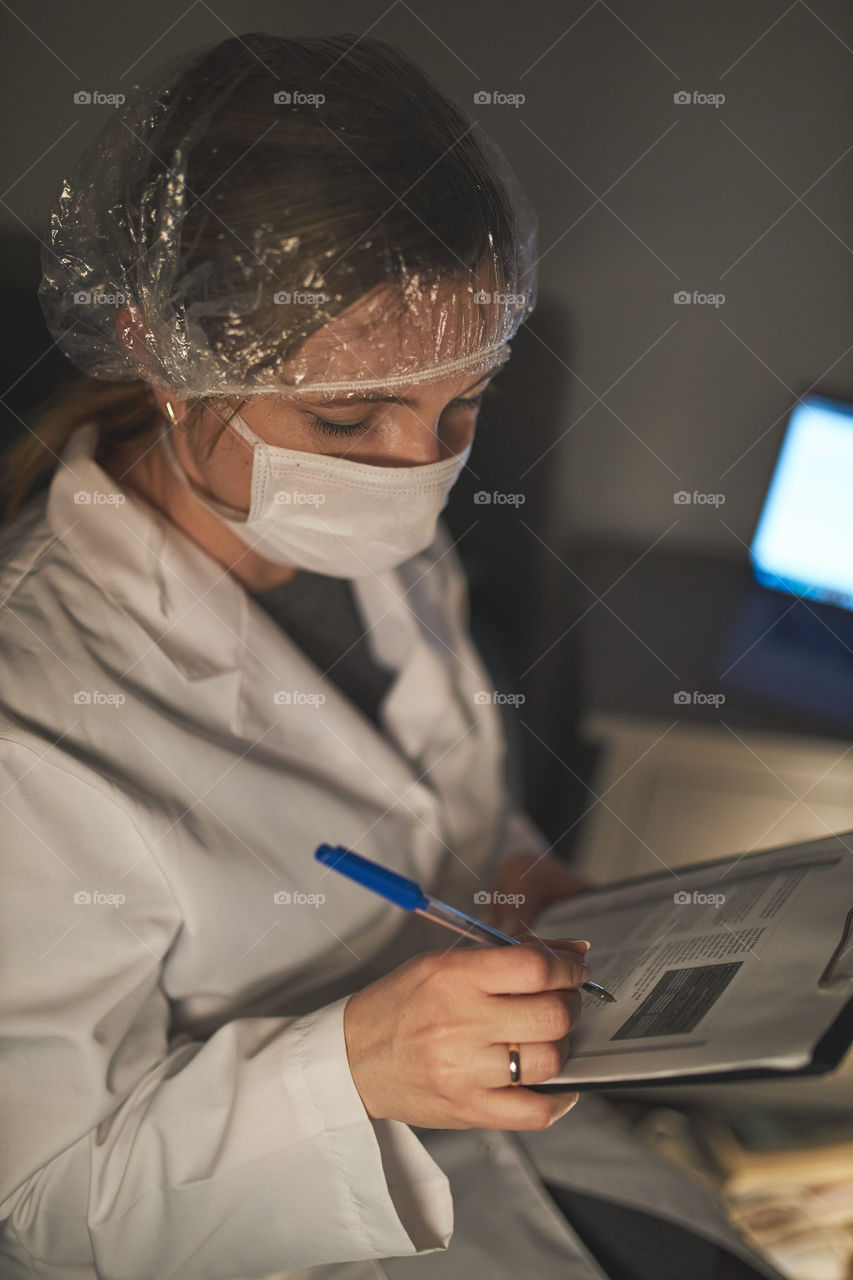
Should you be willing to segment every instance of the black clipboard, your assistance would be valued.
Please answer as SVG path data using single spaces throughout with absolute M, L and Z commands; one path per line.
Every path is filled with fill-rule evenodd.
M 600 1082 L 584 1081 L 573 1084 L 534 1084 L 525 1086 L 537 1092 L 576 1092 L 652 1088 L 766 1080 L 794 1079 L 803 1076 L 816 1076 L 828 1074 L 839 1066 L 853 1042 L 853 995 L 816 1045 L 810 1062 L 798 1068 L 753 1068 L 714 1072 Z
M 712 1084 L 766 1080 L 787 1080 L 828 1074 L 838 1067 L 853 1043 L 853 992 L 850 998 L 815 1045 L 809 1062 L 796 1068 L 770 1067 L 736 1068 L 728 1070 L 604 1081 L 580 1081 L 576 1083 L 534 1084 L 525 1086 L 537 1092 L 586 1092 Z M 853 906 L 847 913 L 840 938 L 818 982 L 820 988 L 838 981 L 851 981 L 836 976 L 835 970 L 846 951 L 853 931 Z M 848 854 L 853 853 L 853 830 L 815 840 L 759 851 L 768 854 L 807 844 L 819 847 L 840 843 Z M 590 892 L 606 893 L 611 888 L 625 888 L 662 879 L 666 873 L 654 872 L 650 874 L 629 878 Z M 731 855 L 684 867 L 692 873 L 731 862 Z

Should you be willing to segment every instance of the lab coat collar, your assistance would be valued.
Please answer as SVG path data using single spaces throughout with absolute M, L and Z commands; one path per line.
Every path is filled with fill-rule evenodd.
M 449 665 L 450 647 L 440 633 L 436 618 L 425 608 L 418 612 L 420 578 L 426 575 L 427 561 L 418 557 L 409 563 L 408 583 L 396 572 L 353 580 L 353 590 L 366 627 L 366 643 L 375 661 L 391 666 L 396 671 L 396 678 L 386 697 L 383 712 L 389 730 L 407 755 L 414 757 L 433 735 L 442 716 L 460 731 L 472 721 L 468 715 L 461 718 Z
M 434 642 L 428 642 L 415 620 L 413 604 L 419 579 L 425 575 L 429 562 L 419 556 L 409 563 L 406 581 L 396 571 L 355 580 L 352 587 L 367 631 L 367 645 L 376 659 L 394 669 L 396 676 L 382 707 L 387 738 L 338 690 L 265 612 L 237 580 L 145 499 L 119 487 L 94 459 L 98 436 L 97 423 L 88 423 L 78 429 L 65 445 L 47 497 L 47 518 L 51 529 L 78 561 L 82 572 L 132 618 L 188 682 L 209 682 L 225 724 L 252 743 L 263 736 L 264 747 L 331 763 L 342 740 L 362 745 L 375 773 L 388 781 L 414 783 L 412 767 L 440 723 L 445 733 L 464 733 L 473 723 L 456 697 L 436 617 L 423 618 Z M 310 702 L 290 702 L 285 716 L 273 712 L 275 693 L 302 696 L 323 690 L 326 715 Z M 277 690 L 275 672 L 285 666 L 294 689 Z M 104 537 L 109 537 L 108 555 L 104 553 Z
M 188 681 L 203 680 L 238 668 L 245 637 L 246 593 L 233 577 L 141 496 L 119 487 L 94 459 L 98 438 L 97 423 L 87 423 L 76 431 L 63 450 L 48 493 L 46 513 L 50 529 L 74 556 L 85 574 L 148 634 L 150 638 Z

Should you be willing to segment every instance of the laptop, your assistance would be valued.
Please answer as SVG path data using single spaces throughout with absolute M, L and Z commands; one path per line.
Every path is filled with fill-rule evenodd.
M 750 561 L 755 582 L 745 593 L 727 631 L 718 663 L 720 685 L 761 701 L 798 709 L 840 728 L 853 728 L 853 404 L 816 395 L 807 395 L 791 411 L 782 445 L 750 545 Z

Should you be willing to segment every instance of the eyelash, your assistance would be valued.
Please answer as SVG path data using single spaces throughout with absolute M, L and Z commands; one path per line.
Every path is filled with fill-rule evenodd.
M 353 434 L 363 429 L 368 425 L 366 419 L 356 423 L 348 424 L 334 423 L 311 413 L 310 418 L 313 426 L 320 430 L 333 435 L 344 435 Z M 460 397 L 449 402 L 447 408 L 458 407 L 470 408 L 479 406 L 485 393 L 485 389 L 476 396 L 468 398 Z

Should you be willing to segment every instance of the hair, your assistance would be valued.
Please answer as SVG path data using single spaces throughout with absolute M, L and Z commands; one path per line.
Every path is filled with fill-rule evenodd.
M 267 227 L 297 244 L 296 267 L 328 261 L 341 246 L 360 245 L 337 274 L 329 272 L 338 311 L 376 286 L 411 269 L 452 275 L 492 257 L 509 272 L 516 250 L 517 223 L 509 194 L 475 138 L 469 122 L 413 61 L 387 42 L 347 34 L 296 39 L 257 33 L 225 40 L 202 53 L 172 86 L 151 157 L 140 142 L 119 214 L 139 227 L 138 255 L 144 258 L 160 228 L 127 206 L 174 161 L 190 131 L 196 136 L 185 160 L 187 186 L 196 193 L 217 187 L 217 218 L 199 200 L 184 217 L 177 232 L 177 278 L 192 280 L 205 265 L 224 268 L 239 245 L 257 243 L 257 229 Z M 85 374 L 64 382 L 30 412 L 26 431 L 4 450 L 4 521 L 10 524 L 37 486 L 46 483 L 67 440 L 86 421 L 98 424 L 97 459 L 102 462 L 127 442 L 153 440 L 162 415 L 146 380 L 112 381 Z M 260 340 L 269 318 L 261 312 L 241 319 L 249 350 L 263 353 L 247 370 L 289 355 L 318 325 L 317 308 L 271 352 Z M 326 90 L 325 109 L 288 113 L 267 138 L 272 75 L 295 91 Z M 194 428 L 211 412 L 222 423 L 206 450 L 208 457 L 237 407 L 228 397 L 191 397 L 182 420 L 194 450 Z M 227 351 L 229 317 L 204 319 L 209 342 Z M 223 98 L 222 83 L 239 83 L 239 89 Z

